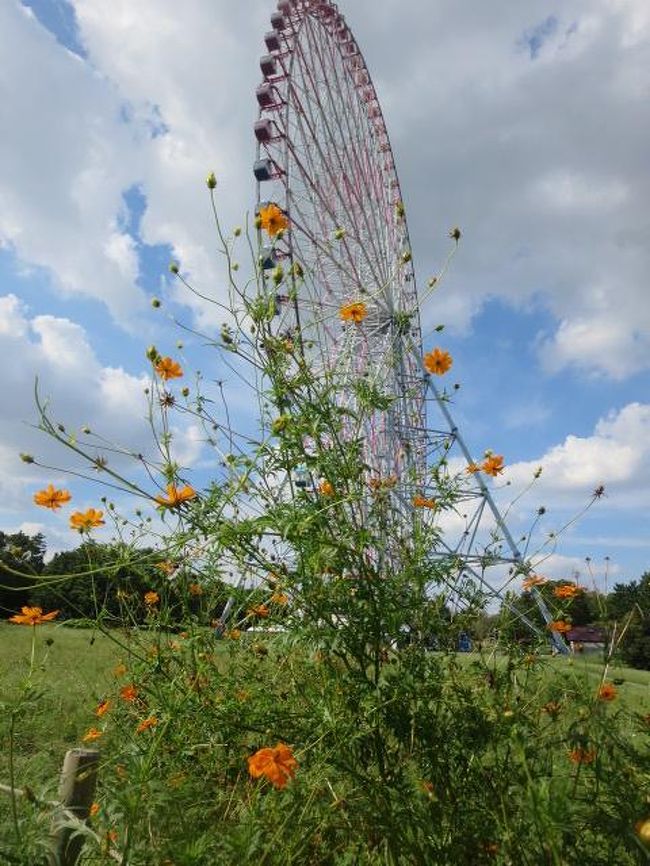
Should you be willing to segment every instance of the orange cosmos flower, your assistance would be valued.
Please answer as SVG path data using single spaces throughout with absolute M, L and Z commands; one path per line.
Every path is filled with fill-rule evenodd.
M 484 473 L 493 477 L 497 477 L 504 469 L 503 463 L 504 459 L 502 455 L 489 455 L 481 466 L 481 468 Z
M 554 589 L 552 594 L 561 599 L 574 598 L 581 592 L 581 588 L 574 584 L 564 584 Z
M 156 563 L 156 567 L 166 575 L 171 576 L 177 568 L 176 564 L 169 560 Z
M 274 237 L 282 231 L 288 228 L 289 224 L 289 220 L 282 210 L 273 202 L 268 205 L 260 209 L 259 214 L 260 227 L 266 231 L 270 237 Z
M 93 802 L 90 807 L 89 812 L 90 817 L 94 817 L 98 814 L 100 810 L 100 806 L 97 802 Z
M 128 702 L 133 702 L 137 699 L 138 695 L 138 690 L 134 684 L 130 684 L 125 686 L 120 689 L 120 697 L 124 700 Z
M 453 361 L 450 353 L 439 348 L 434 348 L 431 352 L 424 355 L 423 361 L 425 369 L 430 373 L 437 375 L 443 375 L 452 367 Z
M 533 587 L 542 585 L 546 583 L 547 579 L 541 576 L 535 575 L 531 575 L 523 580 L 522 585 L 523 590 L 526 591 L 530 590 Z
M 275 604 L 283 606 L 287 604 L 289 600 L 288 596 L 282 592 L 275 592 L 271 597 L 270 601 Z
M 179 489 L 173 484 L 167 484 L 167 495 L 155 497 L 155 501 L 161 505 L 170 508 L 177 507 L 183 503 L 194 499 L 197 495 L 196 491 L 189 485 L 185 485 Z
M 298 764 L 290 747 L 282 743 L 278 743 L 275 748 L 262 748 L 248 758 L 248 771 L 252 778 L 265 777 L 277 789 L 283 789 L 290 779 L 294 778 L 296 768 Z
M 596 751 L 592 749 L 591 750 L 585 749 L 581 747 L 577 747 L 569 752 L 569 758 L 573 764 L 584 764 L 586 765 L 592 763 L 596 757 Z
M 82 742 L 91 742 L 96 740 L 100 738 L 103 734 L 103 732 L 95 727 L 91 727 L 82 738 Z
M 141 733 L 158 725 L 158 719 L 154 716 L 150 716 L 139 723 L 136 729 L 136 733 Z
M 417 494 L 413 497 L 412 502 L 413 506 L 419 508 L 435 509 L 437 506 L 436 500 L 431 498 L 427 498 L 419 494 Z
M 467 465 L 466 472 L 469 474 L 475 474 L 481 470 L 481 466 L 473 462 Z
M 329 497 L 333 496 L 335 491 L 333 485 L 329 481 L 324 480 L 319 484 L 318 491 L 323 496 Z
M 264 604 L 258 604 L 248 610 L 248 616 L 257 616 L 263 618 L 267 618 L 269 615 L 269 608 Z
M 47 488 L 34 494 L 33 499 L 36 505 L 54 510 L 60 509 L 63 505 L 71 500 L 71 495 L 67 490 L 61 489 L 57 489 L 50 483 Z
M 188 587 L 189 594 L 193 596 L 200 596 L 203 594 L 203 590 L 202 586 L 198 583 L 191 583 Z
M 548 628 L 552 631 L 558 633 L 565 633 L 569 631 L 572 627 L 571 623 L 569 623 L 563 620 L 557 620 L 559 621 L 554 621 L 548 624 Z
M 239 640 L 241 637 L 241 632 L 240 630 L 235 628 L 236 629 L 232 629 L 227 632 L 227 637 L 232 640 Z
M 609 682 L 605 682 L 599 687 L 598 694 L 598 698 L 603 701 L 612 701 L 616 699 L 618 692 L 617 688 L 613 683 Z
M 367 308 L 365 303 L 361 302 L 353 302 L 342 306 L 341 307 L 339 313 L 341 320 L 345 322 L 352 322 L 355 324 L 360 324 L 367 316 Z
M 118 678 L 124 675 L 127 671 L 127 667 L 122 663 L 118 663 L 113 670 L 113 675 Z
M 158 593 L 152 590 L 150 590 L 144 594 L 144 601 L 146 605 L 150 607 L 155 605 L 159 603 L 160 597 Z
M 113 703 L 109 700 L 105 699 L 99 703 L 95 711 L 95 715 L 100 718 L 104 716 L 110 709 Z
M 77 530 L 81 533 L 88 532 L 92 529 L 106 524 L 103 518 L 103 511 L 91 508 L 84 512 L 74 512 L 70 517 L 70 528 Z
M 179 378 L 183 377 L 183 372 L 181 367 L 178 362 L 174 361 L 171 357 L 167 356 L 158 360 L 155 365 L 155 372 L 165 381 L 175 378 Z
M 22 613 L 11 616 L 8 621 L 17 624 L 28 625 L 35 626 L 53 620 L 59 614 L 58 610 L 43 615 L 42 607 L 35 607 L 23 606 L 21 609 Z

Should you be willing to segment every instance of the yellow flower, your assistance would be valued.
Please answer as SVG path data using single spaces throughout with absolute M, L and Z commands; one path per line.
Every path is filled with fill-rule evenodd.
M 138 690 L 134 684 L 129 684 L 129 685 L 122 687 L 120 691 L 120 697 L 124 700 L 128 702 L 133 702 L 137 699 L 138 695 Z
M 272 203 L 260 209 L 259 214 L 260 227 L 266 231 L 272 238 L 289 227 L 289 221 L 287 217 L 279 207 L 274 203 Z
M 70 528 L 77 530 L 81 533 L 90 531 L 92 529 L 104 525 L 103 515 L 103 511 L 91 508 L 84 512 L 74 512 L 70 517 Z
M 426 498 L 420 494 L 416 494 L 412 500 L 413 507 L 420 508 L 435 509 L 437 506 L 436 500 L 431 498 Z
M 183 377 L 183 372 L 181 367 L 178 362 L 174 361 L 171 357 L 167 356 L 158 360 L 155 365 L 155 372 L 165 381 L 170 379 Z
M 104 716 L 110 709 L 113 703 L 109 700 L 105 699 L 99 703 L 95 711 L 95 715 L 100 718 Z
M 541 576 L 537 575 L 531 575 L 524 579 L 522 583 L 522 590 L 527 591 L 533 587 L 542 585 L 546 583 L 547 579 Z
M 554 589 L 553 593 L 557 598 L 564 599 L 568 599 L 573 598 L 581 592 L 581 588 L 574 584 L 564 584 Z
M 155 501 L 161 505 L 170 508 L 177 507 L 183 503 L 194 499 L 197 495 L 196 491 L 189 485 L 185 484 L 182 488 L 178 488 L 173 484 L 167 484 L 167 495 L 155 497 Z
M 360 324 L 367 316 L 367 308 L 364 302 L 353 302 L 342 306 L 341 307 L 339 313 L 341 320 L 345 322 L 352 322 L 355 324 Z
M 332 484 L 328 480 L 324 480 L 319 484 L 318 491 L 322 496 L 330 497 L 333 496 L 335 492 Z
M 504 469 L 503 463 L 504 459 L 502 455 L 489 455 L 485 460 L 481 467 L 481 468 L 484 473 L 493 477 L 497 477 Z
M 154 716 L 149 716 L 149 717 L 141 721 L 138 725 L 136 729 L 136 733 L 141 733 L 158 725 L 158 719 Z
M 430 373 L 437 375 L 443 375 L 452 367 L 453 361 L 449 352 L 435 347 L 431 352 L 424 355 L 423 363 L 426 370 Z
M 17 614 L 9 618 L 9 622 L 19 624 L 35 626 L 53 620 L 59 614 L 58 610 L 43 615 L 42 608 L 36 607 L 22 606 L 22 614 Z
M 640 840 L 647 845 L 650 845 L 650 817 L 638 821 L 635 825 L 635 831 Z
M 47 488 L 34 494 L 33 499 L 36 505 L 54 510 L 60 509 L 63 505 L 71 500 L 71 495 L 67 490 L 61 489 L 57 489 L 50 483 Z
M 599 687 L 598 694 L 598 698 L 603 701 L 612 701 L 616 699 L 618 692 L 617 688 L 613 683 L 609 682 L 605 682 Z
M 548 628 L 552 631 L 558 633 L 566 633 L 572 628 L 571 624 L 563 620 L 553 621 L 554 622 L 549 623 Z
M 290 779 L 294 778 L 296 768 L 298 764 L 290 747 L 282 743 L 278 743 L 275 748 L 262 748 L 248 758 L 248 771 L 252 778 L 265 777 L 277 789 L 283 789 Z
M 98 739 L 103 735 L 102 731 L 95 727 L 91 727 L 82 738 L 82 742 L 90 742 L 94 741 Z
M 160 597 L 158 593 L 152 590 L 150 590 L 144 594 L 144 601 L 147 606 L 151 607 L 156 605 L 160 602 Z
M 573 764 L 590 764 L 596 759 L 596 753 L 594 749 L 588 750 L 578 746 L 569 752 L 569 758 Z

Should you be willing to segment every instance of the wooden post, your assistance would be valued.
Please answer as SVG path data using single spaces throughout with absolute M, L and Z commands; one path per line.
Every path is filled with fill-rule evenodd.
M 73 749 L 66 753 L 61 774 L 58 799 L 61 806 L 55 813 L 52 832 L 53 844 L 50 866 L 76 866 L 84 843 L 83 835 L 75 835 L 79 828 L 74 826 L 70 818 L 70 813 L 83 822 L 88 818 L 96 786 L 99 751 L 90 749 Z

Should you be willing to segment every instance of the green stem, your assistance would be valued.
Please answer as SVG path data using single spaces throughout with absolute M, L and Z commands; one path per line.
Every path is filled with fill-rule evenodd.
M 22 839 L 21 838 L 20 828 L 18 819 L 17 804 L 17 800 L 15 788 L 14 748 L 15 726 L 15 711 L 12 711 L 11 716 L 9 742 L 9 783 L 12 790 L 10 797 L 11 801 L 13 825 L 17 841 L 17 848 L 20 849 Z

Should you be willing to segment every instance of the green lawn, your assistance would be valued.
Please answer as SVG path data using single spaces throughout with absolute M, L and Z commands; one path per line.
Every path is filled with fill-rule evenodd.
M 36 794 L 48 799 L 55 798 L 59 773 L 66 750 L 81 745 L 80 738 L 95 720 L 93 711 L 104 690 L 113 682 L 112 669 L 125 653 L 111 641 L 100 633 L 87 630 L 76 630 L 49 624 L 36 627 L 35 664 L 30 695 L 17 710 L 14 723 L 14 763 L 15 783 L 17 787 L 29 786 Z M 9 754 L 9 735 L 12 712 L 28 678 L 33 629 L 1 622 L 0 627 L 0 681 L 2 688 L 0 695 L 0 783 L 9 784 L 10 777 Z M 0 838 L 11 824 L 10 797 L 0 793 Z M 27 808 L 23 801 L 19 801 L 20 810 Z
M 36 627 L 35 635 L 35 665 L 32 677 L 32 698 L 24 703 L 15 716 L 14 753 L 15 783 L 17 787 L 29 786 L 37 795 L 47 799 L 55 799 L 60 767 L 66 750 L 81 745 L 82 734 L 96 722 L 94 710 L 100 699 L 115 688 L 113 669 L 119 661 L 128 662 L 128 651 L 100 633 L 89 629 L 72 629 L 59 625 L 49 624 Z M 32 628 L 0 623 L 0 779 L 0 783 L 9 784 L 9 732 L 12 711 L 28 677 L 32 644 Z M 617 705 L 650 715 L 650 673 L 617 666 L 608 670 L 607 679 L 619 681 Z M 544 676 L 553 677 L 557 674 L 582 681 L 586 678 L 596 691 L 603 674 L 602 660 L 590 656 L 550 657 L 541 660 Z M 0 792 L 0 838 L 12 826 L 10 798 Z M 476 660 L 475 653 L 458 654 L 457 659 L 466 664 Z M 495 661 L 498 666 L 506 659 L 497 655 Z M 19 805 L 20 811 L 30 807 L 22 801 Z M 124 634 L 116 631 L 116 637 L 124 641 Z

